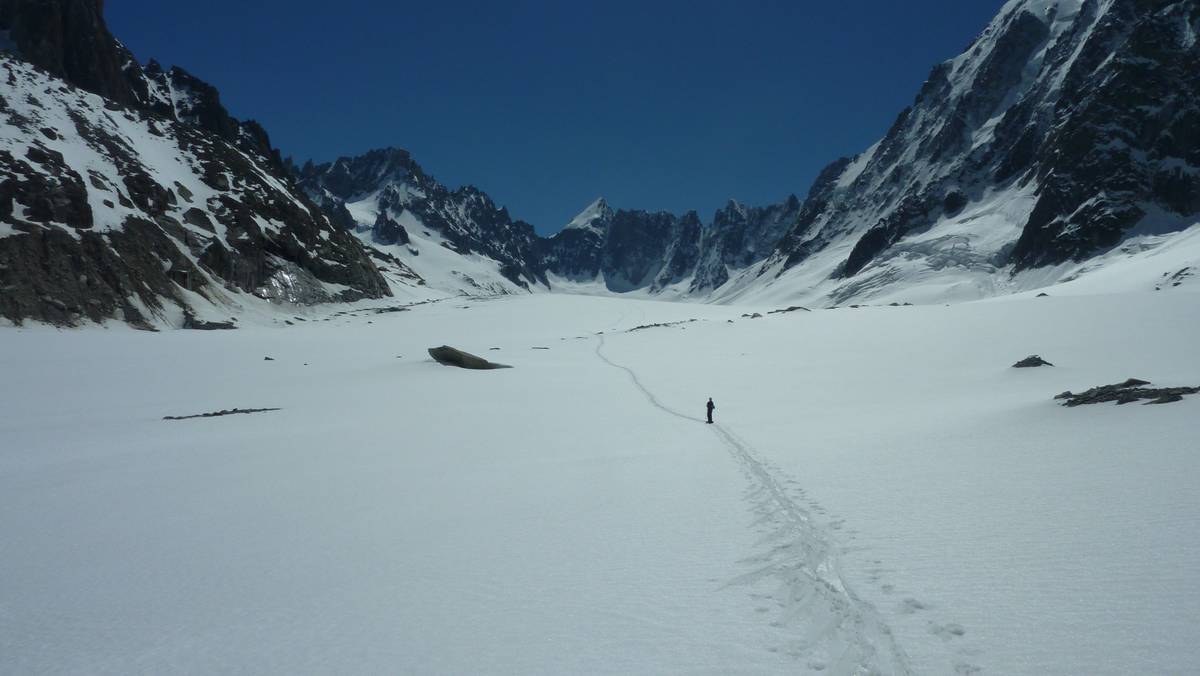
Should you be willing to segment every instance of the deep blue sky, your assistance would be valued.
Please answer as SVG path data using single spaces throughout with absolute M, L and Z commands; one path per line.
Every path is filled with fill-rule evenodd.
M 181 66 L 218 87 L 232 115 L 260 120 L 286 156 L 323 161 L 388 145 L 407 148 L 427 171 L 447 185 L 475 184 L 543 233 L 555 231 L 597 196 L 606 196 L 614 206 L 675 211 L 698 209 L 705 220 L 730 197 L 752 204 L 776 202 L 793 192 L 802 197 L 821 168 L 839 156 L 859 153 L 882 135 L 937 62 L 960 53 L 1002 5 L 1002 0 L 924 0 L 732 2 L 544 1 L 449 2 L 207 0 L 203 3 L 126 0 L 105 3 L 110 28 L 138 57 Z

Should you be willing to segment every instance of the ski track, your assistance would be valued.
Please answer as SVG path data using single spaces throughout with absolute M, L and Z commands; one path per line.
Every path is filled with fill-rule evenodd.
M 773 604 L 779 616 L 769 626 L 788 630 L 791 637 L 782 644 L 768 647 L 771 652 L 783 652 L 804 662 L 808 671 L 833 674 L 912 675 L 906 655 L 895 641 L 891 631 L 871 604 L 859 598 L 841 578 L 836 539 L 813 519 L 808 510 L 790 496 L 785 484 L 791 483 L 780 470 L 759 459 L 754 448 L 722 424 L 711 425 L 716 437 L 739 465 L 749 484 L 746 497 L 757 517 L 755 527 L 765 526 L 768 533 L 761 542 L 766 549 L 738 562 L 753 569 L 726 582 L 724 587 L 741 586 L 754 588 L 751 596 L 759 602 L 755 612 L 769 613 Z M 601 333 L 595 351 L 601 361 L 626 373 L 634 385 L 652 405 L 667 414 L 691 422 L 705 423 L 704 419 L 685 414 L 663 403 L 643 384 L 634 370 L 611 360 L 603 352 L 606 337 Z
M 633 370 L 610 360 L 603 354 L 602 349 L 604 342 L 604 337 L 602 334 L 596 348 L 596 354 L 605 363 L 626 373 L 637 388 L 648 400 L 654 406 L 666 413 L 693 422 L 705 422 L 703 418 L 689 416 L 670 407 L 661 402 L 658 398 L 645 387 Z

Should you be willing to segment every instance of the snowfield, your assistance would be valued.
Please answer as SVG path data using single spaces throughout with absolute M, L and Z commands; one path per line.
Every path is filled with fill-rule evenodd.
M 1159 674 L 1192 672 L 1200 662 L 1200 453 L 1200 395 L 1167 405 L 1059 407 L 1053 395 L 1137 377 L 1162 385 L 1200 385 L 1198 287 L 1086 295 L 1077 284 L 1072 294 L 1020 295 L 952 306 L 862 307 L 766 314 L 772 307 L 699 305 L 553 294 L 439 301 L 384 314 L 314 310 L 293 326 L 248 321 L 242 330 L 139 332 L 118 326 L 67 331 L 32 326 L 0 333 L 0 673 L 264 673 Z M 433 363 L 425 349 L 446 343 L 515 368 L 468 372 Z M 279 411 L 175 421 L 161 419 L 236 407 Z M 1056 366 L 1013 370 L 1011 363 L 1036 352 Z M 717 405 L 715 426 L 701 422 L 709 395 Z

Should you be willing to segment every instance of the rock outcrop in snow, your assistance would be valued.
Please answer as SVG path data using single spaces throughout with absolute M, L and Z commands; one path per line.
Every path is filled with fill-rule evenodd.
M 450 346 L 443 345 L 438 347 L 428 348 L 428 352 L 433 359 L 441 364 L 471 370 L 488 370 L 510 368 L 510 366 L 493 362 Z
M 1145 404 L 1163 404 L 1181 401 L 1184 396 L 1200 393 L 1200 387 L 1190 387 L 1186 386 L 1159 388 L 1147 387 L 1151 382 L 1134 378 L 1130 378 L 1121 383 L 1094 387 L 1080 393 L 1067 391 L 1055 396 L 1054 400 L 1060 400 L 1063 406 L 1072 407 L 1083 405 L 1113 402 L 1120 405 L 1146 400 Z

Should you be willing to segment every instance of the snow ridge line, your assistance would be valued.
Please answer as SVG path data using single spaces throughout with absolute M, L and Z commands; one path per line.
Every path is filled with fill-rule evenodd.
M 751 498 L 762 521 L 771 523 L 776 530 L 766 539 L 783 542 L 742 562 L 757 565 L 757 569 L 729 581 L 726 586 L 754 584 L 766 580 L 776 580 L 782 589 L 774 593 L 754 596 L 774 599 L 785 614 L 771 626 L 799 625 L 803 636 L 783 648 L 796 658 L 809 657 L 808 668 L 833 674 L 874 674 L 894 676 L 912 676 L 905 654 L 895 642 L 893 634 L 870 604 L 860 599 L 844 582 L 839 571 L 836 543 L 789 494 L 775 471 L 757 458 L 752 446 L 722 425 L 714 424 L 711 428 L 752 484 Z M 668 414 L 693 422 L 705 422 L 702 418 L 688 416 L 662 403 L 640 380 L 635 371 L 608 358 L 603 353 L 604 335 L 600 333 L 595 352 L 603 362 L 626 373 L 651 404 Z

